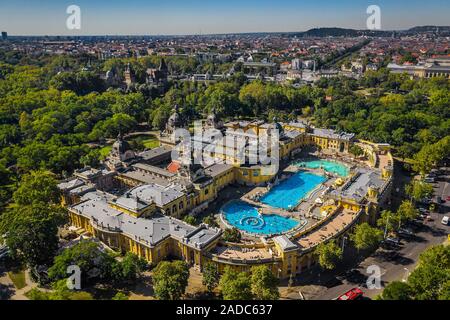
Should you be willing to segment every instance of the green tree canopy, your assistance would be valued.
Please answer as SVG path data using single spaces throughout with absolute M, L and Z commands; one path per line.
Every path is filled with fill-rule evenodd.
M 324 242 L 318 245 L 314 253 L 319 257 L 319 263 L 322 268 L 331 270 L 335 268 L 336 264 L 342 257 L 343 252 L 341 248 L 337 245 L 335 241 L 331 241 L 327 242 Z
M 54 281 L 66 278 L 68 276 L 67 271 L 69 266 L 74 265 L 78 266 L 81 271 L 81 279 L 84 284 L 91 279 L 109 279 L 115 262 L 114 258 L 106 252 L 102 250 L 98 243 L 88 240 L 84 240 L 73 246 L 62 251 L 62 253 L 55 257 L 53 265 L 48 269 L 48 275 L 50 280 Z
M 277 286 L 279 281 L 274 275 L 270 269 L 265 265 L 261 265 L 252 268 L 251 273 L 251 290 L 256 300 L 278 300 L 280 295 Z
M 251 286 L 251 279 L 248 273 L 244 272 L 238 272 L 227 266 L 220 280 L 219 284 L 222 295 L 224 300 L 251 300 L 253 297 Z
M 220 278 L 220 274 L 218 270 L 217 265 L 213 263 L 207 263 L 203 269 L 202 272 L 203 279 L 202 280 L 203 285 L 205 285 L 210 293 L 218 286 Z
M 374 248 L 382 241 L 383 237 L 383 231 L 376 228 L 371 227 L 368 223 L 364 223 L 357 225 L 353 234 L 351 234 L 351 239 L 354 243 L 355 247 L 358 249 L 367 249 Z
M 28 174 L 24 175 L 21 180 L 18 189 L 14 192 L 13 197 L 14 200 L 17 205 L 30 205 L 34 203 L 44 203 L 57 204 L 60 200 L 60 192 L 57 186 L 57 181 L 55 175 L 47 171 L 33 171 Z
M 1 234 L 6 234 L 5 241 L 9 248 L 13 256 L 23 261 L 28 265 L 32 267 L 51 263 L 58 248 L 59 240 L 57 235 L 58 227 L 64 223 L 66 218 L 65 212 L 62 208 L 56 207 L 50 207 L 42 203 L 35 203 L 31 205 L 16 207 L 8 211 L 1 216 L 1 222 L 0 226 Z
M 153 271 L 152 280 L 153 278 L 153 288 L 155 292 L 156 297 L 161 300 L 179 300 L 185 292 L 188 283 L 189 275 L 189 268 L 187 264 L 183 261 L 176 261 L 172 262 L 166 261 L 161 261 Z
M 225 241 L 237 243 L 240 242 L 241 238 L 241 234 L 239 230 L 237 228 L 233 227 L 234 228 L 229 228 L 225 230 L 222 237 Z
M 406 283 L 399 281 L 395 281 L 390 283 L 384 288 L 384 289 L 381 295 L 381 299 L 384 300 L 411 300 L 412 292 L 410 286 Z
M 419 201 L 423 199 L 432 195 L 434 190 L 432 185 L 419 180 L 413 180 L 411 183 L 406 186 L 405 190 L 408 195 L 415 201 Z

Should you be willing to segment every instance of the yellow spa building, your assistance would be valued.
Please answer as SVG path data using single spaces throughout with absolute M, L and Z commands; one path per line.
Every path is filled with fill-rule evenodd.
M 229 244 L 221 239 L 222 230 L 203 225 L 196 227 L 187 224 L 180 220 L 187 214 L 196 214 L 206 209 L 224 188 L 234 183 L 256 186 L 264 185 L 276 177 L 279 168 L 261 165 L 248 165 L 242 162 L 236 148 L 213 153 L 209 149 L 207 155 L 212 159 L 230 159 L 228 163 L 215 163 L 206 167 L 180 162 L 166 166 L 153 159 L 130 155 L 130 151 L 123 141 L 118 141 L 112 158 L 114 171 L 87 169 L 59 185 L 63 193 L 63 202 L 68 208 L 71 224 L 82 229 L 112 248 L 124 252 L 132 252 L 155 264 L 169 257 L 178 257 L 201 270 L 206 262 L 214 262 L 221 272 L 228 265 L 240 271 L 248 271 L 253 265 L 266 264 L 280 279 L 303 272 L 316 263 L 314 248 L 322 242 L 334 239 L 341 243 L 348 241 L 348 234 L 356 224 L 362 221 L 374 222 L 380 209 L 388 202 L 392 186 L 393 160 L 388 146 L 359 142 L 369 159 L 370 168 L 354 168 L 349 178 L 324 196 L 324 203 L 321 208 L 324 217 L 316 221 L 311 220 L 304 228 L 270 238 L 255 239 L 250 243 Z M 264 133 L 270 135 L 270 130 L 276 128 L 280 133 L 278 150 L 268 150 L 279 153 L 280 159 L 290 159 L 305 146 L 314 145 L 337 154 L 346 154 L 354 141 L 354 135 L 322 129 L 315 129 L 304 123 L 268 124 L 260 121 L 248 122 L 234 122 L 219 126 L 210 116 L 208 126 L 221 128 L 227 137 L 243 135 L 248 144 L 259 143 L 258 135 Z M 160 150 L 151 150 L 158 157 L 167 152 L 167 146 L 162 146 Z M 179 124 L 179 118 L 173 115 L 171 126 Z M 110 189 L 127 191 L 109 193 Z

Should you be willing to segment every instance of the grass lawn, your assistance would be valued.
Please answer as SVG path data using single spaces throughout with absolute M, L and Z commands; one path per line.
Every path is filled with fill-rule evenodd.
M 160 142 L 159 141 L 155 136 L 143 135 L 141 136 L 137 136 L 135 138 L 134 136 L 132 140 L 137 142 L 137 143 L 141 144 L 147 149 L 152 149 L 160 146 Z
M 126 140 L 129 142 L 133 145 L 132 143 L 135 142 L 139 145 L 142 146 L 147 149 L 152 149 L 160 146 L 160 143 L 156 136 L 150 135 L 139 135 Z M 112 145 L 107 145 L 99 149 L 101 157 L 101 159 L 105 159 L 108 156 L 112 149 Z
M 107 145 L 109 146 L 106 146 L 100 149 L 100 152 L 101 156 L 103 159 L 107 157 L 111 151 L 112 149 L 112 145 Z
M 17 289 L 19 290 L 25 287 L 26 286 L 25 273 L 24 271 L 18 271 L 16 272 L 8 272 L 8 275 L 11 280 L 16 288 Z

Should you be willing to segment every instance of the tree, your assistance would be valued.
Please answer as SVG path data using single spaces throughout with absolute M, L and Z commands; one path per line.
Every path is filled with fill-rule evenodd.
M 14 200 L 17 205 L 30 205 L 34 203 L 47 203 L 54 204 L 58 203 L 60 194 L 55 176 L 51 172 L 45 171 L 32 171 L 32 172 L 23 176 L 20 182 L 18 189 L 14 192 L 13 197 Z
M 209 216 L 205 217 L 202 222 L 210 226 L 211 227 L 219 227 L 219 226 L 214 217 L 214 216 L 209 215 L 211 216 Z
M 364 154 L 364 152 L 362 148 L 357 145 L 353 144 L 349 149 L 349 152 L 355 156 L 358 157 Z
M 401 221 L 399 217 L 396 213 L 394 213 L 389 210 L 383 210 L 380 217 L 377 221 L 377 226 L 383 229 L 383 231 L 387 232 L 387 233 L 395 231 L 399 226 Z
M 140 277 L 142 273 L 147 267 L 147 262 L 145 259 L 141 258 L 135 254 L 128 252 L 125 256 L 120 262 L 116 262 L 118 266 L 117 270 L 120 271 L 115 273 L 115 278 L 120 281 L 122 280 L 129 281 L 133 281 Z
M 241 234 L 239 230 L 237 228 L 233 227 L 234 228 L 229 228 L 225 230 L 222 237 L 225 241 L 230 242 L 238 243 L 241 239 Z
M 412 272 L 408 278 L 408 284 L 411 288 L 412 294 L 416 300 L 435 300 L 442 296 L 448 294 L 448 283 L 450 280 L 450 246 L 438 245 L 425 250 L 420 256 L 417 268 Z
M 12 256 L 24 262 L 31 267 L 47 264 L 51 262 L 58 248 L 59 240 L 57 236 L 58 226 L 62 225 L 65 221 L 65 213 L 62 208 L 54 207 L 49 207 L 41 203 L 36 203 L 32 205 L 16 207 L 1 216 L 1 224 L 0 229 L 6 236 L 5 241 L 9 248 Z
M 341 259 L 343 253 L 341 248 L 333 240 L 328 242 L 324 242 L 318 245 L 314 253 L 319 257 L 319 263 L 322 268 L 331 270 L 335 268 L 337 261 Z
M 350 236 L 352 241 L 354 242 L 355 246 L 358 250 L 363 249 L 370 249 L 375 247 L 382 241 L 383 237 L 383 231 L 376 228 L 371 227 L 368 223 L 363 223 L 356 226 L 354 233 Z
M 67 286 L 67 279 L 62 279 L 52 284 L 52 291 L 46 292 L 40 290 L 36 288 L 34 288 L 25 295 L 31 300 L 94 300 L 93 296 L 89 293 L 84 291 L 80 291 L 70 290 Z
M 129 298 L 125 293 L 121 292 L 117 292 L 113 298 L 111 299 L 114 300 L 129 300 Z
M 411 287 L 406 283 L 399 281 L 394 281 L 387 285 L 384 289 L 381 295 L 381 299 L 384 300 L 411 300 L 411 293 L 412 295 Z
M 153 271 L 152 279 L 153 281 L 153 288 L 155 292 L 156 297 L 161 300 L 179 300 L 185 292 L 188 283 L 189 275 L 189 268 L 185 261 L 176 261 L 172 262 L 166 261 L 161 261 Z
M 279 299 L 279 293 L 277 285 L 279 281 L 273 274 L 271 270 L 265 265 L 261 265 L 252 268 L 251 275 L 251 289 L 254 296 L 257 300 L 275 300 Z
M 213 263 L 207 263 L 203 269 L 202 273 L 203 277 L 202 282 L 207 288 L 208 292 L 210 293 L 218 286 L 220 279 L 220 274 L 218 270 L 217 265 Z
M 413 169 L 418 172 L 424 175 L 430 172 L 432 168 L 437 166 L 441 162 L 450 154 L 450 136 L 448 135 L 443 138 L 434 144 L 428 144 L 424 145 L 420 151 L 414 156 L 414 160 Z
M 244 272 L 239 272 L 235 271 L 230 267 L 226 267 L 224 273 L 221 278 L 219 284 L 224 301 L 225 300 L 251 300 L 253 297 L 251 287 L 251 280 L 248 273 Z
M 411 182 L 411 183 L 407 185 L 405 189 L 406 193 L 410 196 L 412 200 L 417 201 L 419 201 L 432 195 L 434 190 L 432 185 L 419 180 L 415 180 Z
M 53 265 L 49 268 L 48 273 L 49 279 L 53 281 L 63 279 L 67 277 L 67 268 L 72 265 L 75 265 L 79 267 L 81 271 L 81 280 L 85 283 L 92 279 L 99 279 L 111 278 L 112 270 L 115 264 L 115 259 L 110 255 L 101 249 L 98 243 L 87 240 L 86 241 L 82 241 L 72 247 L 63 250 L 61 254 L 55 257 Z
M 188 224 L 192 225 L 196 225 L 197 224 L 196 221 L 195 217 L 190 215 L 186 215 L 183 219 L 183 221 L 187 223 Z
M 449 281 L 445 282 L 440 291 L 438 298 L 440 300 L 449 301 L 450 299 L 450 280 L 447 280 Z
M 415 207 L 411 201 L 404 200 L 401 204 L 397 211 L 397 215 L 399 218 L 399 226 L 400 226 L 402 222 L 412 220 L 418 217 L 419 213 L 419 212 Z

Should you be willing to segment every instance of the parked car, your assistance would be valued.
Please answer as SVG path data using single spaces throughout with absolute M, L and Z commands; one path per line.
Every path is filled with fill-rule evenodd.
M 442 198 L 440 196 L 436 196 L 435 199 L 435 203 L 440 204 L 442 204 L 444 202 Z
M 363 299 L 364 295 L 364 294 L 361 289 L 357 288 L 353 288 L 337 298 L 337 300 L 359 300 Z
M 441 221 L 442 224 L 448 226 L 449 224 L 450 218 L 448 216 L 444 216 Z
M 0 247 L 0 260 L 4 259 L 2 258 L 7 258 L 9 255 L 9 248 L 7 246 L 3 245 L 1 246 Z
M 398 231 L 399 234 L 406 236 L 413 236 L 414 234 L 414 232 L 406 228 L 400 228 Z
M 435 178 L 429 177 L 428 177 L 423 180 L 427 183 L 434 183 L 435 182 Z
M 429 214 L 425 213 L 421 213 L 420 215 L 419 213 L 419 218 L 423 220 L 428 218 L 429 216 Z
M 422 199 L 418 202 L 421 204 L 429 205 L 431 203 L 431 199 L 427 198 L 423 198 L 425 199 Z
M 386 242 L 391 243 L 397 246 L 400 246 L 401 244 L 401 240 L 399 238 L 387 237 L 385 240 Z

